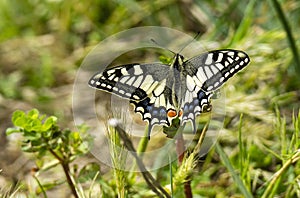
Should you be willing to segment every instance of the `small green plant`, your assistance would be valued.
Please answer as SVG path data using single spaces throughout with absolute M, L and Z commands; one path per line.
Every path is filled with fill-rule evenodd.
M 8 136 L 13 133 L 21 133 L 24 138 L 21 145 L 22 151 L 36 154 L 37 171 L 42 170 L 46 158 L 49 157 L 49 152 L 54 157 L 56 161 L 49 169 L 54 167 L 59 164 L 61 165 L 65 174 L 69 186 L 74 196 L 79 197 L 78 189 L 76 187 L 76 180 L 70 170 L 70 165 L 78 156 L 86 154 L 88 152 L 91 141 L 91 136 L 86 133 L 88 127 L 82 126 L 79 127 L 79 131 L 72 131 L 68 129 L 60 129 L 57 123 L 57 118 L 53 116 L 46 117 L 45 115 L 40 115 L 38 109 L 32 109 L 26 114 L 25 112 L 18 110 L 13 113 L 12 120 L 15 128 L 8 128 L 6 132 Z M 46 185 L 42 185 L 35 174 L 33 176 L 36 180 L 40 188 L 40 192 L 46 197 L 45 189 L 56 186 L 58 184 Z

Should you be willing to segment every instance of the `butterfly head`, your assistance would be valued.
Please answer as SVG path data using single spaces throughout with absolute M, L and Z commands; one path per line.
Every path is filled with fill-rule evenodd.
M 178 53 L 174 56 L 174 57 L 173 61 L 171 65 L 172 66 L 176 69 L 180 71 L 181 70 L 179 70 L 185 60 L 184 56 Z

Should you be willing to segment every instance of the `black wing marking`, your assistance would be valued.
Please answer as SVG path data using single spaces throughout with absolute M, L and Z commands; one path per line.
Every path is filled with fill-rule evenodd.
M 211 51 L 207 53 L 197 56 L 188 60 L 183 63 L 183 67 L 184 67 L 187 73 L 203 91 L 210 92 L 214 91 L 221 87 L 225 82 L 235 74 L 245 67 L 250 61 L 250 59 L 248 55 L 242 51 L 236 50 L 227 49 L 225 50 L 219 50 Z

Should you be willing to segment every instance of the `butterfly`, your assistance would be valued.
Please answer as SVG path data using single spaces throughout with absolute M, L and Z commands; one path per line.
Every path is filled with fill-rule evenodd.
M 228 79 L 247 66 L 250 61 L 249 56 L 243 51 L 231 49 L 225 49 L 211 51 L 201 54 L 190 59 L 186 59 L 179 53 L 175 54 L 171 64 L 157 63 L 137 63 L 122 65 L 107 69 L 92 76 L 88 83 L 90 87 L 112 93 L 118 96 L 129 100 L 134 106 L 134 111 L 141 114 L 143 120 L 148 121 L 148 138 L 149 137 L 154 125 L 162 125 L 170 127 L 173 119 L 179 118 L 181 125 L 189 121 L 192 125 L 194 133 L 196 130 L 196 116 L 201 114 L 207 108 L 210 106 L 210 100 L 214 92 L 220 88 Z

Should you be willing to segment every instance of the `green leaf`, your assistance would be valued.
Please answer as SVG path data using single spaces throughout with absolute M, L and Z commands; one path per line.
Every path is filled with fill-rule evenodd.
M 31 118 L 32 119 L 38 119 L 39 115 L 39 111 L 37 109 L 34 109 L 30 110 L 27 114 L 27 116 Z
M 57 117 L 53 116 L 49 116 L 51 117 L 48 117 L 42 126 L 41 130 L 44 131 L 46 131 L 50 129 L 50 127 L 51 129 L 53 125 L 56 125 L 57 121 Z
M 31 141 L 31 145 L 34 147 L 41 147 L 47 145 L 44 143 L 39 139 L 36 139 Z
M 45 191 L 50 190 L 66 182 L 62 180 L 63 181 L 57 181 L 46 183 L 45 183 L 41 186 L 40 186 L 36 189 L 36 193 L 38 194 L 42 193 L 43 189 Z
M 236 172 L 233 167 L 228 157 L 218 142 L 216 144 L 216 149 L 219 154 L 222 161 L 228 170 L 236 184 L 240 191 L 243 195 L 244 197 L 249 198 L 253 198 L 253 196 L 252 195 L 244 184 L 240 177 Z
M 78 143 L 76 142 L 81 141 L 81 138 L 79 132 L 74 132 L 69 134 L 69 138 L 75 143 Z
M 24 144 L 21 146 L 21 150 L 25 152 L 37 152 L 39 149 L 35 147 L 33 147 L 29 144 Z
M 27 140 L 34 140 L 39 139 L 41 142 L 41 134 L 39 133 L 34 132 L 36 131 L 29 131 L 25 130 L 23 135 L 26 139 Z
M 178 130 L 180 126 L 180 121 L 178 117 L 174 119 L 173 118 L 171 126 L 168 127 L 164 126 L 163 127 L 163 131 L 167 136 L 169 138 L 173 139 L 177 133 Z
M 16 120 L 20 119 L 21 117 L 23 119 L 25 117 L 25 113 L 24 112 L 20 110 L 15 110 L 17 111 L 14 111 L 12 118 L 12 122 L 15 126 L 19 126 L 16 124 Z
M 159 59 L 162 63 L 167 64 L 171 64 L 172 62 L 172 58 L 167 57 L 163 56 L 160 56 Z
M 55 133 L 51 130 L 45 130 L 47 131 L 42 130 L 43 137 L 50 141 L 51 140 L 53 139 L 53 133 Z
M 23 131 L 19 128 L 7 128 L 6 133 L 6 135 L 9 135 L 15 133 L 19 133 Z
M 20 117 L 16 117 L 13 121 L 13 124 L 18 127 L 24 128 L 25 124 L 26 126 L 26 121 L 25 117 L 18 116 Z
M 42 130 L 41 129 L 42 125 L 41 120 L 37 119 L 33 119 L 32 121 L 31 119 L 28 123 L 28 126 L 27 124 L 25 129 L 28 130 L 34 131 L 38 132 Z
M 78 147 L 77 145 L 76 152 L 78 153 L 75 153 L 79 155 L 87 153 L 89 150 L 89 146 L 87 142 L 82 142 Z

